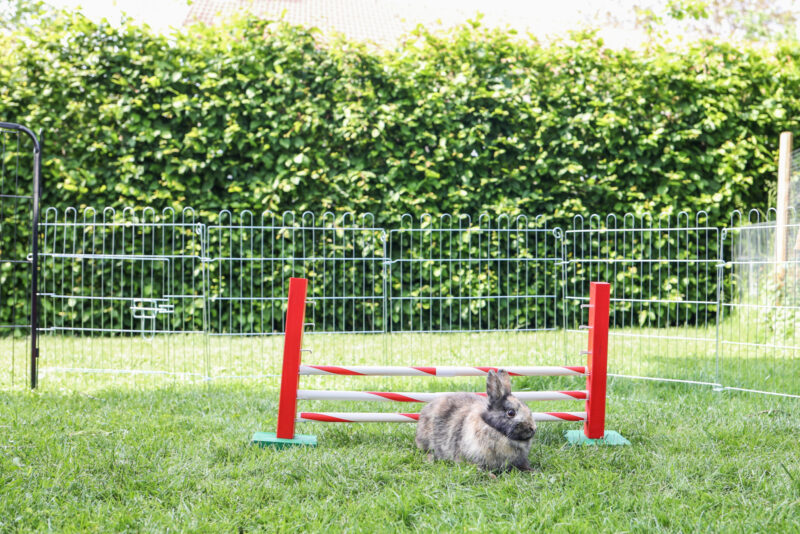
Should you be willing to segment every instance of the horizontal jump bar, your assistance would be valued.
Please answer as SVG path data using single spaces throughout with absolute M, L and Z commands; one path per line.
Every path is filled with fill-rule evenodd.
M 335 412 L 323 412 L 319 413 L 311 412 L 300 412 L 296 420 L 298 422 L 338 422 L 342 423 L 357 422 L 417 422 L 419 418 L 419 413 L 357 413 Z M 533 412 L 532 414 L 534 421 L 586 421 L 586 412 Z
M 583 376 L 588 375 L 587 368 L 583 366 L 542 366 L 520 367 L 486 367 L 482 366 L 466 367 L 455 367 L 449 366 L 441 367 L 413 366 L 404 367 L 396 366 L 337 366 L 315 365 L 300 365 L 299 375 L 340 375 L 363 376 L 440 376 L 445 377 L 468 376 L 486 376 L 490 370 L 505 369 L 512 376 Z
M 442 392 L 378 392 L 303 390 L 297 390 L 297 400 L 330 400 L 353 401 L 384 401 L 407 402 L 429 402 L 440 396 L 450 394 Z M 588 391 L 582 390 L 580 391 L 533 391 L 515 392 L 514 396 L 524 402 L 537 401 L 578 400 L 588 400 Z M 475 394 L 485 397 L 486 393 L 480 392 Z

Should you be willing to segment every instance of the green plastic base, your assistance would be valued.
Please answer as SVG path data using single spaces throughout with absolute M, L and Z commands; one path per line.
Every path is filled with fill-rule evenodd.
M 267 446 L 279 449 L 295 446 L 317 446 L 317 441 L 316 436 L 312 435 L 295 434 L 293 439 L 278 438 L 274 432 L 255 432 L 250 443 L 262 447 L 262 448 Z
M 611 446 L 630 445 L 630 442 L 615 431 L 606 431 L 603 438 L 595 439 L 590 439 L 586 437 L 582 430 L 571 430 L 565 432 L 565 436 L 568 442 L 572 445 L 607 445 Z

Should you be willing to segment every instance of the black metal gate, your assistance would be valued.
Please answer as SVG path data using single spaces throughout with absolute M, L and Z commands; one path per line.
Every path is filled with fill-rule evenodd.
M 40 141 L 32 131 L 20 124 L 0 122 L 0 386 L 20 384 L 29 380 L 30 386 L 35 389 L 37 382 L 37 369 L 38 347 L 37 339 L 38 319 L 37 305 L 38 251 L 38 228 L 40 189 L 41 155 Z

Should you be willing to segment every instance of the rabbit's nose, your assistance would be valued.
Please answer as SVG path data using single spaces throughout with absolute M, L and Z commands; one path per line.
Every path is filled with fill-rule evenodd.
M 535 424 L 521 423 L 518 427 L 517 433 L 524 439 L 528 439 L 535 434 L 536 430 Z

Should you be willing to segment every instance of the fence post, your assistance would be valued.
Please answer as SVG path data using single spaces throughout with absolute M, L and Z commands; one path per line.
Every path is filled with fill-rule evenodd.
M 570 230 L 563 230 L 558 226 L 560 241 L 559 251 L 560 257 L 555 261 L 556 270 L 554 278 L 555 280 L 555 292 L 556 296 L 555 300 L 554 312 L 556 316 L 556 328 L 558 325 L 557 318 L 559 305 L 558 300 L 558 284 L 559 274 L 558 270 L 560 269 L 560 294 L 562 319 L 561 323 L 562 331 L 561 341 L 564 361 L 565 366 L 570 363 L 568 333 L 569 326 L 568 321 L 567 300 L 568 302 L 568 289 L 567 272 L 569 264 L 567 258 L 567 232 Z M 574 228 L 574 218 L 572 223 Z
M 586 403 L 587 416 L 584 426 L 584 435 L 590 439 L 600 439 L 604 437 L 605 431 L 605 414 L 607 375 L 607 356 L 610 300 L 610 284 L 599 282 L 591 282 L 590 291 L 588 353 L 588 365 L 587 388 L 589 397 Z
M 793 136 L 791 132 L 782 132 L 780 136 L 778 171 L 777 206 L 776 223 L 776 258 L 776 281 L 779 287 L 782 285 L 785 274 L 785 263 L 787 259 L 787 233 L 789 201 Z
M 30 374 L 31 388 L 35 389 L 38 385 L 38 362 L 39 352 L 38 329 L 38 278 L 39 274 L 38 259 L 40 205 L 39 205 L 41 186 L 42 141 L 40 139 L 34 153 L 32 196 L 32 222 L 31 251 L 31 301 L 30 305 L 31 339 L 31 351 Z
M 724 318 L 724 305 L 723 301 L 724 297 L 724 271 L 725 267 L 724 258 L 724 245 L 727 234 L 727 228 L 721 228 L 718 243 L 717 283 L 716 294 L 716 308 L 717 312 L 715 320 L 715 369 L 714 380 L 717 385 L 712 387 L 716 391 L 723 391 L 721 371 L 722 350 L 721 339 L 721 328 Z

